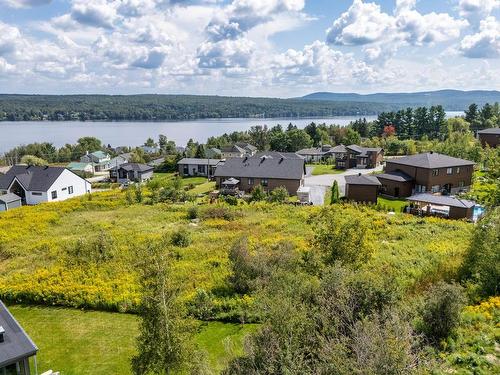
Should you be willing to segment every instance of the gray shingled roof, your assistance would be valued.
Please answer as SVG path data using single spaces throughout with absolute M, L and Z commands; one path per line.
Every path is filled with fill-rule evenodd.
M 176 164 L 181 165 L 185 164 L 192 165 L 208 165 L 215 166 L 222 161 L 220 159 L 216 159 L 196 158 L 183 158 Z
M 302 149 L 298 151 L 297 150 L 297 154 L 304 155 L 324 155 L 327 153 L 329 153 L 329 151 L 324 151 L 320 148 L 305 148 L 307 149 Z
M 425 153 L 407 156 L 399 158 L 395 158 L 387 161 L 387 163 L 405 165 L 423 168 L 441 168 L 463 166 L 474 165 L 475 163 L 471 161 L 457 158 L 433 152 L 428 152 L 430 153 Z
M 246 153 L 248 151 L 244 149 L 244 148 L 237 145 L 231 145 L 227 146 L 223 146 L 221 149 L 222 152 Z
M 119 169 L 123 169 L 127 171 L 134 171 L 143 172 L 150 171 L 154 169 L 154 168 L 155 167 L 144 164 L 134 163 L 125 163 L 120 166 L 116 167 L 113 168 L 113 170 Z
M 394 171 L 392 172 L 378 174 L 375 176 L 379 179 L 384 179 L 399 182 L 408 182 L 413 181 L 413 178 L 405 173 L 401 171 Z
M 427 193 L 420 193 L 407 198 L 408 201 L 427 203 L 446 206 L 461 208 L 472 208 L 477 204 L 473 201 L 458 198 L 454 196 L 435 195 Z
M 263 178 L 286 179 L 302 179 L 305 173 L 305 167 L 304 160 L 300 158 L 292 158 L 268 156 L 264 155 L 260 157 L 234 158 L 229 158 L 222 164 L 217 167 L 214 176 L 217 177 L 230 178 L 228 177 L 240 178 L 244 177 L 249 178 Z
M 382 151 L 382 148 L 372 148 L 362 147 L 354 144 L 352 145 L 346 146 L 347 149 L 351 150 L 360 154 L 360 156 L 368 156 L 368 152 L 376 152 L 378 153 Z
M 346 153 L 347 151 L 347 149 L 345 145 L 341 144 L 336 146 L 331 149 L 330 148 L 330 152 L 337 153 Z
M 62 173 L 67 168 L 61 167 L 48 167 L 34 166 L 16 165 L 11 168 L 4 176 L 0 176 L 0 189 L 6 190 L 11 184 L 15 177 L 25 189 L 29 191 L 47 191 Z
M 21 200 L 21 197 L 13 193 L 8 193 L 6 194 L 0 195 L 0 202 L 7 203 L 11 203 L 16 201 Z
M 500 135 L 500 128 L 488 128 L 490 129 L 485 129 L 478 131 L 478 134 L 496 134 Z
M 271 151 L 267 151 L 265 152 L 261 152 L 256 154 L 251 158 L 259 158 L 263 156 L 269 156 L 273 158 L 281 158 L 281 157 L 289 159 L 298 159 L 302 160 L 306 158 L 296 153 L 292 152 L 287 152 Z
M 350 185 L 367 185 L 380 186 L 381 184 L 376 177 L 372 175 L 367 175 L 359 174 L 357 175 L 351 175 L 345 176 L 346 183 Z
M 5 306 L 1 300 L 0 303 L 0 325 L 5 329 L 4 338 L 4 342 L 0 342 L 0 368 L 4 367 L 10 364 L 15 363 L 21 359 L 35 355 L 38 350 L 37 346 L 33 342 Z

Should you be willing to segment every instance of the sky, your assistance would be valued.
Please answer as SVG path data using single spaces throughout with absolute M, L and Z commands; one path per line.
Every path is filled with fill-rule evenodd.
M 379 92 L 409 92 L 443 89 L 500 89 L 500 0 L 0 0 L 0 93 L 55 94 L 129 94 L 138 93 L 289 97 L 296 97 L 318 91 L 370 93 Z

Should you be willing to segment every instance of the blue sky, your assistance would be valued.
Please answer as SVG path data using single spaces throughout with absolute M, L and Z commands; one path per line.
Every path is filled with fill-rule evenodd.
M 294 97 L 317 91 L 354 92 L 366 93 L 415 91 L 451 88 L 458 89 L 500 89 L 500 0 L 114 0 L 0 0 L 0 93 L 117 93 L 172 93 Z

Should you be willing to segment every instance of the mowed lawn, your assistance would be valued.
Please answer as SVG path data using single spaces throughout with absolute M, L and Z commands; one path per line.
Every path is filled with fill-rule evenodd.
M 390 210 L 394 211 L 395 212 L 402 212 L 402 209 L 409 203 L 405 200 L 397 199 L 392 199 L 388 198 L 378 197 L 377 202 L 378 204 L 386 207 Z
M 313 168 L 312 173 L 312 175 L 336 174 L 338 174 L 343 172 L 345 171 L 341 170 L 335 169 L 335 165 L 313 164 L 308 164 L 307 166 Z
M 138 333 L 139 319 L 135 315 L 49 307 L 28 307 L 15 305 L 8 308 L 40 349 L 37 358 L 39 374 L 49 370 L 60 371 L 62 375 L 70 375 L 89 374 L 93 375 L 130 374 L 130 358 L 135 354 L 135 339 Z M 232 353 L 241 353 L 243 338 L 246 334 L 255 330 L 257 325 L 251 324 L 245 325 L 216 322 L 205 322 L 200 325 L 195 341 L 200 348 L 207 351 L 211 367 L 217 372 L 221 371 L 227 360 L 226 347 L 232 348 Z

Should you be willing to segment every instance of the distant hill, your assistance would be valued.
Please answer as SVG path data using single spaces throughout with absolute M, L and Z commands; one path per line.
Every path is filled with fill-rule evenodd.
M 455 110 L 459 111 L 466 109 L 472 102 L 481 105 L 488 103 L 500 102 L 500 91 L 494 91 L 477 90 L 473 91 L 447 90 L 440 90 L 438 91 L 433 91 L 409 93 L 380 93 L 370 94 L 342 93 L 320 92 L 313 93 L 305 96 L 299 99 L 319 101 L 346 102 L 381 103 L 385 104 L 419 106 L 441 105 L 447 110 Z

